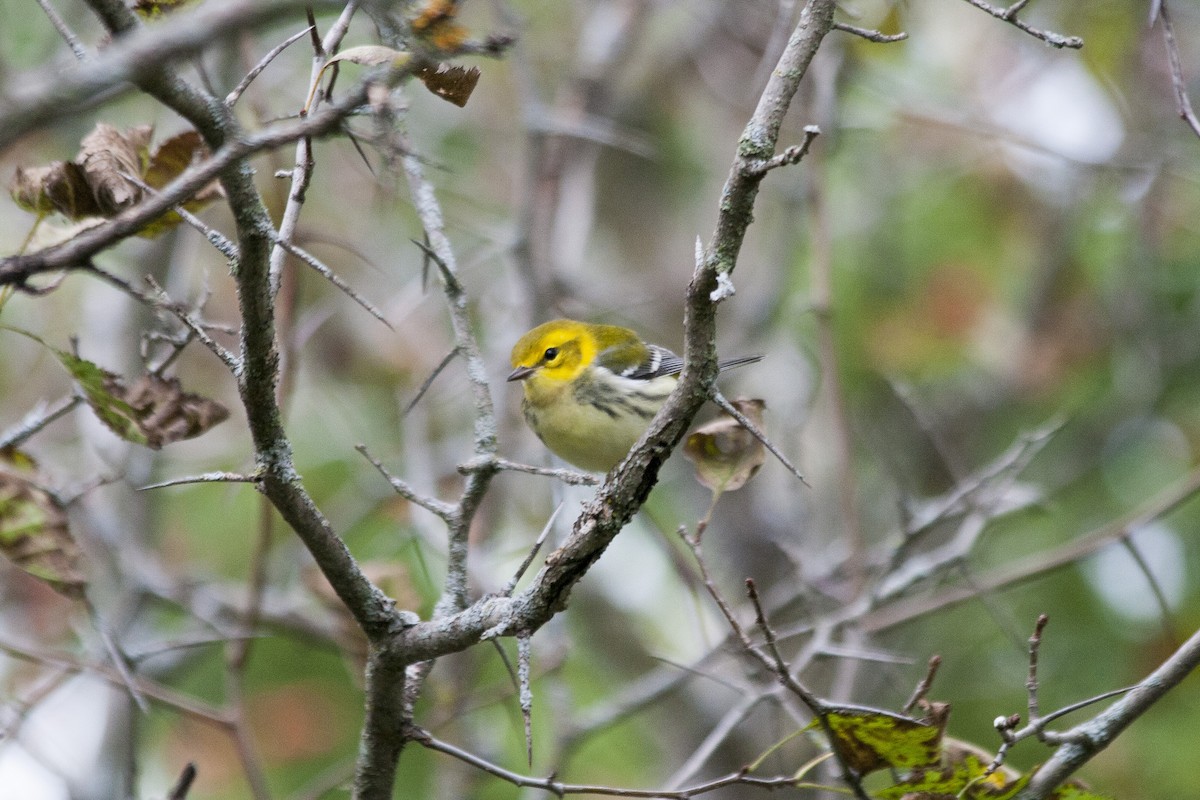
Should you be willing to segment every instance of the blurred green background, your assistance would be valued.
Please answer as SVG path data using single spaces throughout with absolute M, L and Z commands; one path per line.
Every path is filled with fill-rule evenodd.
M 783 144 L 799 144 L 806 124 L 822 129 L 805 161 L 767 177 L 719 326 L 722 354 L 765 353 L 765 361 L 722 379 L 724 393 L 766 398 L 768 431 L 812 485 L 802 486 L 771 459 L 746 489 L 721 499 L 704 542 L 710 572 L 749 623 L 741 582 L 751 576 L 781 610 L 779 627 L 805 623 L 851 601 L 863 553 L 887 554 L 909 514 L 975 477 L 1025 433 L 1062 424 L 1008 490 L 962 567 L 913 587 L 913 599 L 977 581 L 1124 517 L 1193 472 L 1200 440 L 1200 141 L 1177 116 L 1161 26 L 1148 26 L 1149 4 L 1124 0 L 1040 0 L 1021 16 L 1034 25 L 1085 39 L 1082 51 L 1057 50 L 957 0 L 895 4 L 863 0 L 838 19 L 910 38 L 880 45 L 837 31 L 827 38 L 784 125 Z M 696 239 L 708 240 L 737 140 L 796 12 L 791 2 L 518 2 L 466 5 L 464 21 L 474 33 L 515 32 L 519 41 L 503 60 L 474 59 L 484 76 L 465 110 L 409 87 L 406 128 L 440 196 L 502 420 L 501 455 L 537 465 L 549 459 L 519 418 L 519 390 L 503 382 L 510 345 L 531 324 L 562 315 L 629 325 L 665 347 L 682 346 L 682 306 Z M 388 316 L 389 330 L 304 266 L 292 264 L 284 328 L 292 372 L 287 422 L 305 484 L 357 557 L 382 574 L 400 604 L 427 616 L 441 588 L 445 534 L 436 518 L 401 501 L 353 447 L 359 442 L 418 489 L 453 498 L 470 451 L 472 409 L 460 361 L 451 364 L 409 414 L 402 411 L 453 343 L 441 292 L 422 278 L 421 234 L 402 178 L 372 146 L 370 120 L 354 121 L 366 159 L 343 137 L 316 142 L 316 171 L 297 237 Z M 572 595 L 571 608 L 534 638 L 534 766 L 526 766 L 521 718 L 508 672 L 494 649 L 481 647 L 437 664 L 417 719 L 443 738 L 516 771 L 619 786 L 666 786 L 728 710 L 771 683 L 730 651 L 708 658 L 659 701 L 595 730 L 588 723 L 648 676 L 678 676 L 726 635 L 675 532 L 702 518 L 710 498 L 677 454 L 642 512 Z M 1117 542 L 1062 569 L 869 634 L 836 628 L 803 676 L 823 696 L 899 709 L 936 653 L 943 663 L 930 697 L 953 704 L 948 734 L 995 750 L 994 717 L 1025 711 L 1026 640 L 1039 613 L 1050 615 L 1039 662 L 1043 711 L 1140 680 L 1200 624 L 1200 504 L 1187 502 L 1131 536 L 1168 610 L 1128 550 Z M 212 470 L 247 471 L 251 452 L 233 381 L 209 352 L 193 345 L 177 363 L 184 385 L 228 404 L 233 417 L 209 434 L 153 454 L 122 444 L 80 409 L 28 443 L 46 478 L 67 494 L 87 489 L 72 510 L 73 529 L 88 553 L 96 607 L 149 676 L 194 699 L 219 707 L 235 698 L 226 665 L 260 528 L 260 502 L 250 487 L 205 485 L 136 493 L 136 486 Z M 228 730 L 159 704 L 145 717 L 99 678 L 63 676 L 40 697 L 50 665 L 1 657 L 0 786 L 21 786 L 21 799 L 118 797 L 132 780 L 144 797 L 161 797 L 187 760 L 198 763 L 197 800 L 252 797 Z M 362 710 L 354 639 L 330 605 L 299 542 L 277 523 L 267 564 L 268 620 L 251 646 L 243 704 L 273 797 L 343 797 Z M 140 368 L 145 332 L 164 323 L 97 279 L 71 274 L 47 297 L 14 296 L 0 319 L 124 373 Z M 1170 800 L 1194 794 L 1191 756 L 1200 712 L 1200 685 L 1193 676 L 1082 771 L 1094 788 L 1113 797 Z M 562 488 L 543 478 L 507 472 L 496 479 L 473 533 L 472 574 L 475 595 L 502 589 L 559 501 L 558 538 L 591 490 Z M 204 317 L 237 326 L 237 307 L 226 263 L 194 230 L 180 229 L 152 241 L 129 240 L 96 260 L 134 283 L 149 273 L 181 302 L 207 296 Z M 0 636 L 95 664 L 106 658 L 92 625 L 77 607 L 5 565 L 0 573 Z M 156 141 L 183 128 L 178 117 L 133 93 L 42 129 L 0 154 L 0 172 L 71 158 L 94 123 L 157 125 Z M 66 375 L 42 347 L 0 330 L 0 429 L 71 389 Z M 0 0 L 0 81 L 59 67 L 71 55 L 45 17 L 24 2 Z M 528 793 L 413 745 L 403 753 L 397 797 L 511 798 Z M 302 41 L 270 65 L 237 107 L 247 127 L 297 112 L 307 93 L 311 54 Z M 793 711 L 762 701 L 683 783 L 737 769 L 799 726 Z M 272 46 L 304 26 L 300 17 L 214 45 L 197 64 L 222 95 Z M 1188 87 L 1200 93 L 1200 8 L 1171 5 Z M 260 188 L 278 215 L 292 153 L 289 147 L 256 160 Z M 20 249 L 34 218 L 0 202 L 0 237 L 7 255 Z M 84 8 L 64 1 L 58 10 L 89 47 L 104 38 Z M 802 741 L 770 758 L 763 771 L 788 773 L 813 754 Z M 1050 751 L 1030 740 L 1010 754 L 1020 769 L 1044 761 Z M 61 219 L 39 227 L 34 247 L 65 235 Z M 371 43 L 372 26 L 357 19 L 346 45 Z M 228 212 L 213 207 L 205 221 L 230 232 Z M 812 641 L 793 636 L 789 657 Z

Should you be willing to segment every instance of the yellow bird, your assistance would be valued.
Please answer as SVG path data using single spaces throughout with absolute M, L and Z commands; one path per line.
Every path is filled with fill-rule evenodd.
M 589 471 L 607 472 L 623 460 L 675 386 L 684 360 L 666 348 L 644 342 L 635 331 L 620 326 L 592 324 L 560 318 L 540 325 L 522 336 L 512 348 L 511 363 L 514 368 L 506 380 L 523 382 L 524 395 L 522 409 L 526 422 L 550 450 L 573 465 Z M 760 360 L 761 356 L 748 356 L 720 362 L 720 371 Z

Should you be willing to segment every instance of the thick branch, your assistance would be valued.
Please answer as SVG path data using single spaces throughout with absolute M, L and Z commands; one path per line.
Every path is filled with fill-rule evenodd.
M 366 676 L 366 714 L 356 767 L 353 796 L 357 800 L 391 800 L 399 754 L 406 740 L 404 729 L 407 724 L 403 700 L 405 684 L 405 670 L 383 657 L 380 651 L 372 649 L 368 662 Z

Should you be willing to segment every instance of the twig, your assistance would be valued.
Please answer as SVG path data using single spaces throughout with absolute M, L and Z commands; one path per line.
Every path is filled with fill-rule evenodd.
M 434 737 L 424 730 L 417 729 L 409 733 L 411 739 L 427 748 L 450 756 L 519 787 L 538 788 L 560 797 L 569 794 L 592 794 L 621 797 L 646 798 L 669 798 L 673 800 L 684 800 L 732 785 L 745 785 L 769 789 L 793 786 L 796 780 L 789 776 L 758 778 L 750 775 L 743 770 L 678 790 L 648 789 L 630 789 L 598 785 L 574 784 L 557 781 L 553 777 L 543 778 L 532 777 L 513 772 L 478 756 Z
M 38 4 L 46 15 L 56 30 L 68 45 L 77 60 L 81 62 L 86 61 L 89 56 L 78 37 L 70 30 L 65 21 L 51 5 L 48 0 L 37 0 Z
M 1066 36 L 1036 28 L 1026 23 L 1017 16 L 1018 12 L 1025 6 L 1028 0 L 1017 0 L 1010 6 L 1003 8 L 992 5 L 984 0 L 965 0 L 970 4 L 984 11 L 994 17 L 1010 24 L 1053 47 L 1076 49 L 1082 48 L 1084 43 L 1083 39 L 1077 36 Z
M 545 540 L 548 536 L 558 515 L 564 505 L 560 502 L 548 519 L 532 548 L 520 566 L 501 592 L 501 596 L 510 597 L 515 590 L 516 586 L 533 561 Z
M 528 765 L 532 767 L 533 748 L 532 733 L 532 705 L 533 699 L 531 685 L 530 669 L 531 661 L 531 636 L 527 634 L 517 635 L 519 701 L 524 727 L 527 761 Z
M 868 29 L 840 22 L 834 22 L 833 29 L 855 35 L 875 43 L 892 43 L 902 41 L 908 39 L 908 34 L 904 32 L 888 35 L 876 30 Z
M 713 402 L 733 418 L 749 432 L 770 452 L 779 460 L 781 464 L 805 486 L 810 486 L 803 476 L 783 453 L 779 451 L 762 431 L 748 418 L 743 414 L 714 387 L 712 394 Z
M 193 483 L 258 483 L 263 477 L 256 474 L 245 475 L 240 473 L 205 473 L 201 475 L 189 475 L 185 477 L 175 477 L 169 480 L 138 487 L 138 492 L 148 492 L 152 489 L 162 489 L 171 486 L 189 486 Z
M 279 235 L 272 238 L 278 246 L 299 259 L 327 280 L 370 314 L 389 328 L 394 330 L 382 311 L 360 295 L 342 278 L 315 256 Z
M 185 800 L 197 775 L 197 769 L 194 763 L 189 762 L 182 771 L 177 781 L 170 791 L 167 796 L 167 800 Z
M 982 592 L 993 592 L 1075 563 L 1084 557 L 1119 540 L 1130 533 L 1171 512 L 1200 493 L 1200 469 L 1196 469 L 1174 486 L 1167 489 L 1130 514 L 1084 534 L 1057 548 L 1042 552 L 999 568 L 977 580 L 974 586 L 956 586 L 927 597 L 894 603 L 871 612 L 860 621 L 866 631 L 877 632 L 977 597 Z M 839 619 L 848 618 L 855 613 L 851 608 L 834 616 Z
M 222 711 L 193 698 L 187 697 L 136 674 L 132 679 L 137 691 L 149 699 L 175 710 L 184 715 L 226 730 L 230 723 L 227 715 Z M 85 663 L 65 654 L 43 651 L 0 640 L 0 651 L 13 657 L 34 663 L 67 669 L 73 672 L 93 674 L 118 687 L 124 687 L 125 683 L 115 668 Z
M 763 175 L 771 170 L 781 167 L 798 164 L 808 152 L 813 141 L 822 133 L 817 125 L 809 125 L 804 128 L 804 138 L 801 144 L 789 147 L 768 159 L 747 162 L 743 168 L 751 175 Z
M 288 47 L 303 36 L 315 31 L 315 26 L 310 26 L 294 34 L 273 48 L 246 74 L 235 88 L 223 99 L 226 106 L 232 107 L 251 84 L 266 67 Z
M 85 400 L 81 395 L 74 393 L 58 400 L 51 404 L 33 409 L 15 426 L 0 435 L 0 450 L 6 450 L 10 448 L 18 448 L 30 438 L 50 424 L 68 413 Z
M 311 137 L 307 135 L 296 138 L 294 165 L 291 171 L 288 198 L 275 235 L 274 246 L 269 256 L 268 281 L 272 297 L 276 296 L 281 285 L 282 271 L 286 260 L 284 244 L 293 241 L 315 165 L 312 156 Z M 337 20 L 328 32 L 324 40 L 319 40 L 311 9 L 307 10 L 310 23 L 308 30 L 313 40 L 315 53 L 310 72 L 310 89 L 314 87 L 319 78 L 328 53 L 335 52 L 345 35 L 358 7 L 358 0 L 350 0 L 344 7 Z M 315 116 L 316 105 L 312 105 L 304 117 L 310 119 Z
M 1200 137 L 1200 121 L 1193 110 L 1188 93 L 1178 48 L 1168 8 L 1167 0 L 1158 0 L 1158 15 L 1161 19 L 1165 46 L 1169 65 L 1177 112 L 1196 135 Z
M 158 295 L 157 304 L 171 313 L 203 344 L 221 360 L 234 375 L 240 370 L 242 362 L 240 358 L 214 340 L 208 333 L 208 329 L 216 326 L 202 324 L 180 305 L 171 301 L 164 290 L 151 275 L 145 275 L 145 281 Z M 126 286 L 128 291 L 138 298 L 142 294 L 116 276 L 107 276 L 110 282 L 118 282 Z M 93 267 L 94 271 L 103 276 L 107 275 L 103 271 Z M 155 303 L 156 298 L 147 298 L 148 302 Z
M 1144 713 L 1171 689 L 1177 685 L 1200 664 L 1200 631 L 1197 631 L 1152 673 L 1135 686 L 1122 698 L 1094 717 L 1059 735 L 1064 742 L 1053 755 L 1034 775 L 1027 788 L 1017 795 L 1017 800 L 1043 800 L 1061 783 L 1109 744 L 1129 725 Z
M 406 405 L 401 414 L 402 417 L 406 417 L 418 403 L 430 387 L 434 381 L 451 362 L 458 353 L 457 347 L 450 350 L 441 360 L 426 379 L 421 384 L 411 401 Z
M 1178 644 L 1175 634 L 1170 604 L 1160 582 L 1154 574 L 1150 564 L 1145 558 L 1134 542 L 1132 535 L 1121 538 L 1120 542 L 1148 583 L 1158 608 L 1164 635 L 1174 646 Z
M 942 660 L 939 655 L 934 655 L 929 659 L 926 673 L 922 680 L 918 683 L 913 693 L 903 707 L 902 712 L 907 715 L 919 702 L 925 698 L 934 680 Z
M 1038 698 L 1038 680 L 1037 676 L 1038 656 L 1043 632 L 1048 621 L 1048 616 L 1042 613 L 1037 620 L 1034 631 L 1028 641 L 1028 675 L 1026 683 L 1026 688 L 1028 696 L 1028 711 L 1030 721 L 1040 718 Z
M 401 479 L 390 474 L 380 461 L 371 455 L 365 444 L 359 444 L 354 448 L 363 455 L 380 473 L 388 482 L 398 494 L 413 503 L 427 510 L 446 521 L 454 520 L 458 513 L 458 506 L 419 493 L 406 482 Z
M 600 483 L 601 479 L 594 474 L 580 472 L 567 468 L 549 468 L 524 464 L 493 456 L 485 456 L 475 458 L 458 466 L 458 472 L 466 474 L 479 470 L 503 470 L 520 472 L 534 475 L 554 478 L 568 485 L 579 486 L 593 486 Z

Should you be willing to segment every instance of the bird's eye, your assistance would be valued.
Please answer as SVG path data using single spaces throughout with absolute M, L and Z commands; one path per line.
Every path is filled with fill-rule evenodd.
M 559 349 L 556 347 L 550 347 L 545 350 L 543 356 L 543 360 L 548 362 L 553 360 L 557 357 L 559 353 Z

